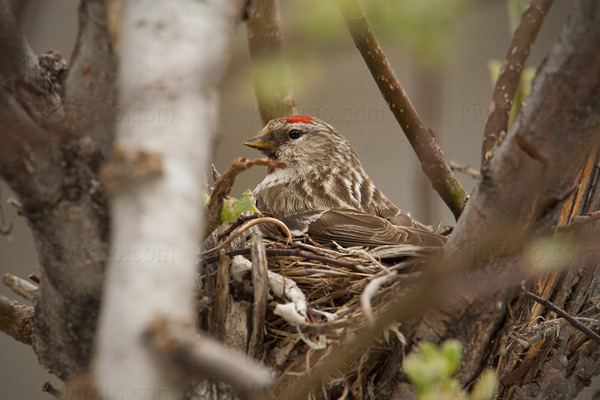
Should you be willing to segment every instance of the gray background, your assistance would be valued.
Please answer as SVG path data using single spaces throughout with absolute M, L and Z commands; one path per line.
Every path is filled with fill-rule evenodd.
M 412 213 L 414 217 L 436 224 L 441 218 L 443 224 L 452 225 L 452 216 L 434 193 L 431 197 L 433 202 L 427 215 L 421 188 L 424 179 L 412 150 L 381 97 L 362 60 L 347 35 L 312 48 L 310 43 L 303 44 L 286 29 L 286 44 L 309 49 L 299 61 L 291 60 L 296 83 L 296 99 L 300 113 L 316 115 L 337 127 L 353 144 L 370 176 L 385 194 L 401 208 Z M 432 100 L 440 103 L 439 122 L 433 124 L 448 159 L 478 167 L 484 120 L 492 88 L 486 64 L 491 58 L 503 58 L 508 46 L 509 37 L 505 0 L 473 2 L 455 26 L 456 42 L 452 59 L 437 71 L 442 81 L 440 87 L 425 93 L 414 84 L 422 70 L 409 54 L 394 43 L 383 41 L 382 45 L 399 77 L 418 110 L 426 110 Z M 245 29 L 243 25 L 237 28 L 235 54 L 224 86 L 215 165 L 223 172 L 236 156 L 257 157 L 258 153 L 241 145 L 242 141 L 260 131 L 261 125 L 252 91 L 248 62 Z M 65 58 L 69 58 L 77 30 L 77 1 L 71 0 L 28 1 L 21 11 L 21 26 L 35 52 L 40 53 L 50 49 L 58 49 Z M 0 333 L 0 399 L 52 399 L 40 391 L 45 380 L 58 381 L 40 367 L 32 350 Z M 0 238 L 0 273 L 8 272 L 23 277 L 37 270 L 37 259 L 30 232 L 22 218 L 17 218 L 12 235 Z M 555 41 L 566 18 L 570 1 L 556 1 L 539 35 L 528 64 L 536 67 Z M 232 193 L 235 197 L 247 188 L 252 188 L 265 176 L 265 171 L 257 168 L 241 175 Z M 471 190 L 475 182 L 469 177 L 458 175 L 467 189 Z M 7 220 L 12 220 L 16 211 L 9 205 L 4 205 Z M 295 12 L 288 3 L 284 1 L 284 18 Z M 578 398 L 591 400 L 593 391 L 587 390 Z M 0 286 L 0 294 L 15 298 L 5 287 Z M 13 194 L 4 186 L 2 201 Z M 296 55 L 295 48 L 286 47 L 286 52 Z

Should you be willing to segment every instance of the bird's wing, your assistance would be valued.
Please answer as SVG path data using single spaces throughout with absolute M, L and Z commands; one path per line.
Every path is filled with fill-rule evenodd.
M 295 235 L 306 233 L 318 241 L 334 241 L 343 246 L 371 246 L 403 244 L 425 246 L 444 246 L 446 238 L 431 232 L 409 226 L 398 226 L 383 218 L 356 210 L 346 209 L 338 210 L 325 210 L 293 215 L 282 219 Z

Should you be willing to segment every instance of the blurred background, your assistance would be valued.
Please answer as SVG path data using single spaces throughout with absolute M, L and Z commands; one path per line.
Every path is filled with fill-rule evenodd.
M 502 59 L 507 51 L 511 31 L 506 0 L 406 0 L 397 2 L 399 6 L 386 8 L 392 1 L 364 1 L 384 50 L 410 98 L 427 126 L 434 130 L 448 160 L 479 168 L 482 134 L 492 87 L 488 63 L 491 59 Z M 284 34 L 284 47 L 299 114 L 314 115 L 332 124 L 346 136 L 356 149 L 366 170 L 380 189 L 399 207 L 424 223 L 453 225 L 453 217 L 422 174 L 417 159 L 379 92 L 352 41 L 336 9 L 321 0 L 282 0 L 282 19 Z M 259 157 L 260 153 L 240 145 L 242 141 L 254 135 L 262 126 L 252 87 L 245 24 L 237 26 L 233 59 L 224 84 L 218 136 L 213 163 L 222 173 L 236 156 Z M 69 59 L 77 32 L 77 0 L 24 1 L 11 1 L 18 21 L 32 48 L 38 54 L 54 48 Z M 45 381 L 58 382 L 40 367 L 32 350 L 0 333 L 0 399 L 52 399 L 40 390 Z M 8 272 L 23 277 L 37 270 L 37 258 L 29 228 L 6 201 L 12 194 L 5 185 L 1 196 L 7 222 L 16 221 L 10 236 L 0 238 L 0 273 Z M 528 65 L 537 66 L 549 51 L 568 15 L 570 1 L 558 1 L 553 5 L 534 46 Z M 254 187 L 265 175 L 265 169 L 255 168 L 240 175 L 231 194 L 238 197 L 245 189 Z M 466 190 L 471 191 L 475 183 L 473 178 L 457 173 Z M 593 390 L 585 390 L 579 399 L 593 399 Z M 0 294 L 14 298 L 8 289 L 0 285 Z

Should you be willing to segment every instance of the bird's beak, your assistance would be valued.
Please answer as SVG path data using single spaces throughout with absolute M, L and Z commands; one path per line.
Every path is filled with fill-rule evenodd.
M 265 140 L 264 136 L 260 134 L 247 140 L 243 144 L 249 147 L 254 148 L 267 153 L 273 153 L 277 146 L 277 142 L 273 140 Z

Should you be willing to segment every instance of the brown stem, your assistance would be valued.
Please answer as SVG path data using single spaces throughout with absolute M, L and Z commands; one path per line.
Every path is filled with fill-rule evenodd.
M 487 161 L 498 143 L 499 137 L 507 132 L 512 104 L 519 86 L 521 73 L 546 14 L 554 0 L 532 0 L 524 11 L 520 22 L 514 33 L 502 66 L 499 73 L 488 110 L 484 132 L 482 152 L 482 162 Z
M 394 72 L 369 24 L 360 0 L 338 0 L 340 8 L 355 44 L 361 54 L 388 106 L 403 130 L 419 159 L 423 171 L 431 182 L 434 188 L 453 213 L 457 220 L 468 198 L 468 195 L 450 169 L 446 161 L 442 150 L 425 126 L 411 103 L 399 80 Z
M 276 77 L 272 77 L 272 70 L 267 63 L 282 62 L 282 35 L 279 17 L 279 0 L 251 0 L 247 8 L 247 31 L 250 54 L 253 64 L 254 86 L 260 114 L 263 124 L 275 118 L 295 114 L 295 104 L 290 86 L 287 68 L 280 69 Z
M 240 157 L 235 159 L 233 163 L 222 175 L 212 191 L 210 198 L 210 203 L 208 207 L 205 234 L 207 236 L 217 227 L 221 224 L 220 218 L 223 202 L 229 193 L 237 175 L 242 172 L 253 166 L 262 165 L 272 168 L 283 168 L 289 165 L 284 162 L 278 162 L 266 159 L 254 159 L 250 160 L 245 158 Z

